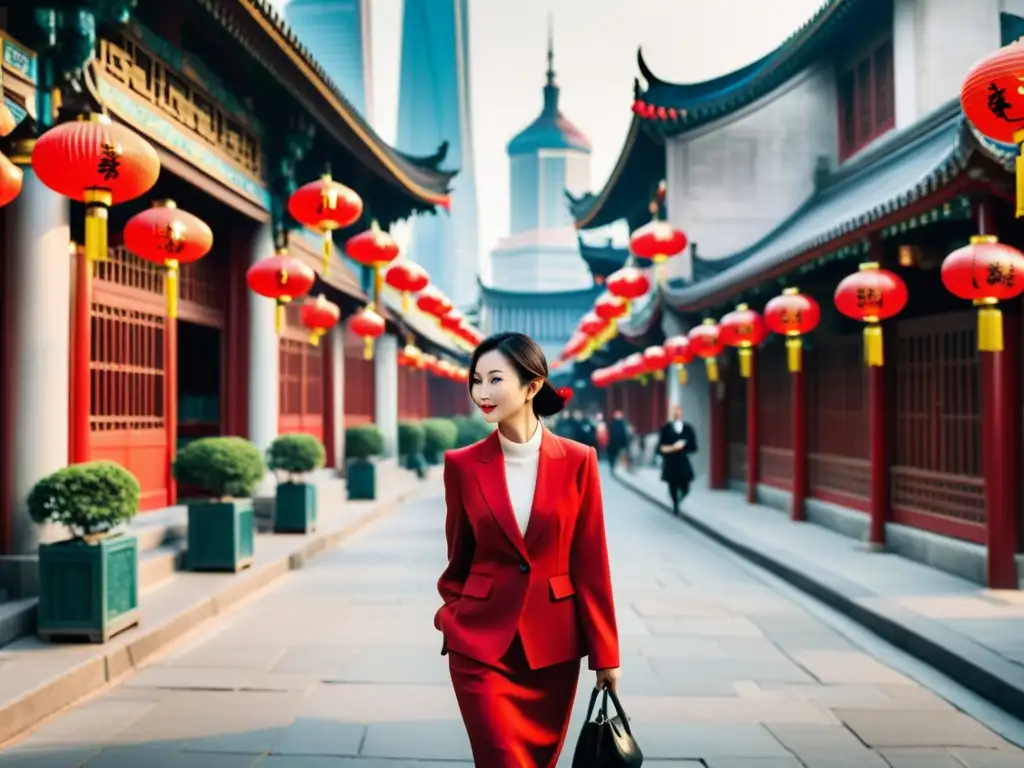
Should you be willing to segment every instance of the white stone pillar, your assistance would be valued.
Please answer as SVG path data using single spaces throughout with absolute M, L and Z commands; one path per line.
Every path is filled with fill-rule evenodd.
M 265 451 L 278 434 L 279 401 L 279 344 L 275 329 L 275 301 L 248 290 L 249 302 L 249 347 L 248 351 L 249 373 L 248 434 L 250 439 L 261 451 Z M 274 244 L 270 223 L 258 227 L 254 234 L 251 249 L 251 264 L 274 254 Z
M 42 185 L 29 166 L 23 166 L 24 178 L 22 191 L 6 210 L 6 267 L 9 277 L 6 313 L 9 324 L 5 329 L 11 349 L 10 368 L 2 373 L 8 377 L 12 456 L 11 461 L 13 499 L 3 501 L 12 514 L 12 555 L 34 555 L 39 542 L 60 539 L 64 533 L 57 528 L 42 530 L 28 517 L 25 502 L 36 481 L 68 464 L 71 284 L 69 201 Z
M 385 446 L 385 456 L 391 458 L 397 456 L 398 410 L 398 340 L 396 336 L 386 333 L 377 338 L 374 352 L 375 374 L 375 422 L 384 434 Z
M 340 323 L 328 334 L 328 342 L 331 346 L 332 379 L 334 409 L 332 416 L 334 427 L 333 449 L 335 458 L 335 468 L 343 469 L 346 465 L 345 458 L 344 380 L 345 362 L 345 327 Z
M 917 39 L 919 31 L 918 15 L 920 11 L 917 0 L 895 0 L 893 6 L 893 60 L 894 82 L 895 126 L 898 130 L 905 128 L 917 121 L 919 112 L 918 105 L 918 80 L 923 74 L 918 71 L 918 62 Z

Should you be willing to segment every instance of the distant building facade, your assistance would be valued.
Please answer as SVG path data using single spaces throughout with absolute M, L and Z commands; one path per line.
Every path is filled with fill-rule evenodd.
M 565 192 L 581 193 L 589 188 L 591 146 L 588 138 L 559 111 L 559 92 L 553 67 L 553 48 L 549 39 L 548 66 L 543 94 L 543 108 L 539 116 L 509 142 L 507 149 L 510 165 L 510 232 L 491 253 L 490 283 L 499 290 L 537 292 L 589 289 L 592 284 L 592 278 L 580 255 L 572 216 L 567 203 Z
M 459 170 L 453 185 L 451 211 L 435 215 L 421 215 L 412 220 L 409 256 L 429 272 L 433 283 L 448 295 L 456 306 L 463 309 L 470 307 L 477 299 L 477 281 L 480 265 L 477 201 L 471 121 L 469 25 L 468 0 L 404 0 L 399 94 L 397 148 L 412 155 L 430 156 L 444 143 L 448 151 L 440 166 L 447 170 Z
M 373 124 L 371 23 L 370 0 L 289 0 L 284 11 L 286 20 L 328 76 L 340 89 L 346 98 L 368 123 Z

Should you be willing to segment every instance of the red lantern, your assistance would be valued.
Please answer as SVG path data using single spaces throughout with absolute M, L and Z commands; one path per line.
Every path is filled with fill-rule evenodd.
M 336 325 L 340 318 L 340 308 L 321 294 L 314 300 L 307 299 L 300 307 L 300 319 L 303 325 L 311 331 L 309 342 L 313 346 L 318 346 L 320 338 Z
M 943 261 L 941 275 L 943 283 L 948 290 L 957 297 L 973 301 L 978 310 L 978 351 L 1003 351 L 1003 327 L 1001 311 L 997 307 L 998 302 L 1016 298 L 1024 289 L 1024 255 L 1019 250 L 998 242 L 997 237 L 990 235 L 976 235 L 971 238 L 970 244 L 951 253 Z
M 905 282 L 894 273 L 880 268 L 878 263 L 870 262 L 859 265 L 859 271 L 844 278 L 836 288 L 834 302 L 838 310 L 847 317 L 868 323 L 864 330 L 865 362 L 867 366 L 882 366 L 884 362 L 882 332 L 880 322 L 896 315 L 903 310 L 909 298 Z
M 457 332 L 464 321 L 464 316 L 458 309 L 452 309 L 447 313 L 440 317 L 440 324 L 443 329 L 450 332 Z
M 152 207 L 135 215 L 127 222 L 123 231 L 124 244 L 128 251 L 145 260 L 165 268 L 165 293 L 167 304 L 167 317 L 177 318 L 178 286 L 178 274 L 179 266 L 197 261 L 208 254 L 213 244 L 213 232 L 206 223 L 192 214 L 178 209 L 176 202 L 172 200 L 155 201 Z
M 627 313 L 627 302 L 622 298 L 605 292 L 596 300 L 593 311 L 599 317 L 610 322 L 614 322 Z
M 799 292 L 798 288 L 790 287 L 784 289 L 781 295 L 770 300 L 765 307 L 764 314 L 765 323 L 771 332 L 786 336 L 787 358 L 789 372 L 799 372 L 802 367 L 802 347 L 801 336 L 814 330 L 820 322 L 820 307 L 814 299 Z
M 678 379 L 681 385 L 687 383 L 687 374 L 685 366 L 692 362 L 693 356 L 689 339 L 683 335 L 668 338 L 663 345 L 664 350 L 669 355 L 670 362 L 679 366 Z
M 632 301 L 645 295 L 650 289 L 650 281 L 642 271 L 632 266 L 624 266 L 608 277 L 606 283 L 608 291 L 614 296 L 624 300 L 628 311 L 629 306 Z
M 720 340 L 718 326 L 712 318 L 706 318 L 701 325 L 696 326 L 689 331 L 688 337 L 693 354 L 704 359 L 709 382 L 719 382 L 719 376 L 717 362 L 717 356 L 723 351 L 723 345 Z
M 372 269 L 374 278 L 374 285 L 373 302 L 378 307 L 381 282 L 380 270 L 392 262 L 399 254 L 399 246 L 390 234 L 379 227 L 378 223 L 374 220 L 371 225 L 371 229 L 363 232 L 349 239 L 345 247 L 347 255 L 357 262 Z
M 4 207 L 14 200 L 21 192 L 23 180 L 23 170 L 4 155 L 0 154 L 0 207 Z
M 670 364 L 671 360 L 664 348 L 660 346 L 655 345 L 646 348 L 642 353 L 644 369 L 645 373 L 652 373 L 656 379 L 660 380 L 664 379 L 664 369 Z
M 437 289 L 429 285 L 418 294 L 416 302 L 417 308 L 424 313 L 439 319 L 448 313 L 452 309 L 452 305 L 449 299 Z
M 383 334 L 385 327 L 385 320 L 373 309 L 371 304 L 362 308 L 354 315 L 349 318 L 348 325 L 350 330 L 355 334 L 362 337 L 364 341 L 364 359 L 369 360 L 373 359 L 374 342 L 376 338 Z
M 961 87 L 961 105 L 966 116 L 981 133 L 994 141 L 1018 145 L 1019 151 L 1024 151 L 1024 85 L 1024 41 L 1019 40 L 993 52 L 975 64 L 967 73 Z M 1018 155 L 1016 161 L 1017 217 L 1024 215 L 1024 157 Z
M 400 365 L 412 368 L 422 368 L 424 363 L 423 354 L 419 348 L 410 343 L 405 346 L 398 356 L 398 363 Z
M 402 312 L 406 314 L 409 310 L 409 294 L 418 292 L 428 287 L 430 278 L 428 272 L 417 264 L 410 261 L 404 261 L 393 265 L 386 271 L 385 280 L 387 285 L 401 292 L 402 302 Z
M 687 239 L 685 234 L 671 226 L 667 221 L 653 220 L 633 233 L 630 242 L 630 249 L 637 256 L 651 260 L 660 276 L 662 272 L 664 262 L 668 259 L 677 255 L 683 251 L 687 244 Z
M 642 353 L 637 352 L 629 355 L 621 361 L 621 374 L 624 379 L 634 379 L 646 373 Z
M 742 378 L 749 378 L 751 374 L 751 365 L 753 349 L 765 340 L 767 333 L 763 320 L 757 312 L 750 310 L 747 304 L 739 304 L 734 311 L 723 317 L 719 323 L 719 337 L 722 344 L 737 348 L 740 362 L 740 370 Z
M 288 255 L 287 251 L 282 249 L 272 256 L 263 259 L 250 267 L 246 275 L 249 286 L 256 293 L 265 297 L 274 299 L 276 303 L 275 327 L 279 334 L 283 328 L 285 307 L 291 300 L 307 295 L 315 281 L 315 272 L 302 261 Z
M 306 184 L 295 191 L 288 200 L 288 213 L 297 221 L 310 228 L 321 232 L 323 236 L 323 274 L 327 276 L 333 248 L 332 234 L 335 230 L 345 228 L 357 222 L 363 211 L 363 201 L 352 189 L 333 180 L 329 172 L 317 180 Z
M 156 182 L 160 169 L 159 159 L 153 147 L 129 128 L 111 122 L 108 116 L 94 113 L 88 118 L 55 126 L 39 137 L 32 152 L 32 166 L 41 182 L 59 194 L 85 204 L 85 253 L 89 260 L 106 259 L 108 250 L 107 231 L 108 207 L 137 198 L 151 189 Z

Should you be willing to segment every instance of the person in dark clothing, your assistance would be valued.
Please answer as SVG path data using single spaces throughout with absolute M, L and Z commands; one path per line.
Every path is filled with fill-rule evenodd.
M 621 411 L 615 411 L 608 428 L 609 436 L 609 440 L 607 449 L 608 461 L 613 472 L 616 469 L 619 456 L 628 448 L 630 433 L 629 425 Z
M 662 455 L 662 471 L 661 478 L 668 486 L 674 514 L 679 515 L 679 506 L 688 493 L 694 474 L 689 456 L 698 450 L 695 432 L 690 424 L 684 421 L 681 406 L 676 405 L 672 411 L 672 419 L 662 427 L 659 438 L 659 450 Z
M 578 410 L 573 412 L 573 416 L 576 426 L 576 435 L 572 438 L 586 446 L 597 448 L 596 431 L 596 427 L 592 420 L 586 416 L 583 412 Z

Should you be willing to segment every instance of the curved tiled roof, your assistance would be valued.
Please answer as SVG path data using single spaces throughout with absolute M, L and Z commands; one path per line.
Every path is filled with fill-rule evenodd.
M 821 57 L 837 40 L 851 36 L 851 26 L 862 20 L 873 21 L 878 13 L 877 0 L 827 0 L 810 20 L 773 51 L 753 63 L 722 76 L 698 83 L 674 83 L 658 78 L 646 63 L 640 49 L 637 55 L 639 71 L 647 84 L 646 89 L 641 88 L 638 81 L 632 109 L 639 119 L 668 135 L 673 135 L 734 112 L 773 90 Z
M 450 182 L 457 172 L 439 171 L 434 157 L 416 158 L 400 153 L 384 142 L 352 106 L 287 24 L 282 15 L 269 0 L 196 0 L 226 31 L 234 37 L 265 67 L 284 82 L 305 85 L 291 89 L 295 96 L 324 127 L 350 149 L 365 147 L 372 157 L 375 172 L 403 188 L 411 195 L 423 202 L 446 207 L 450 204 Z M 265 48 L 277 49 L 282 55 L 271 60 L 255 48 L 259 42 Z

